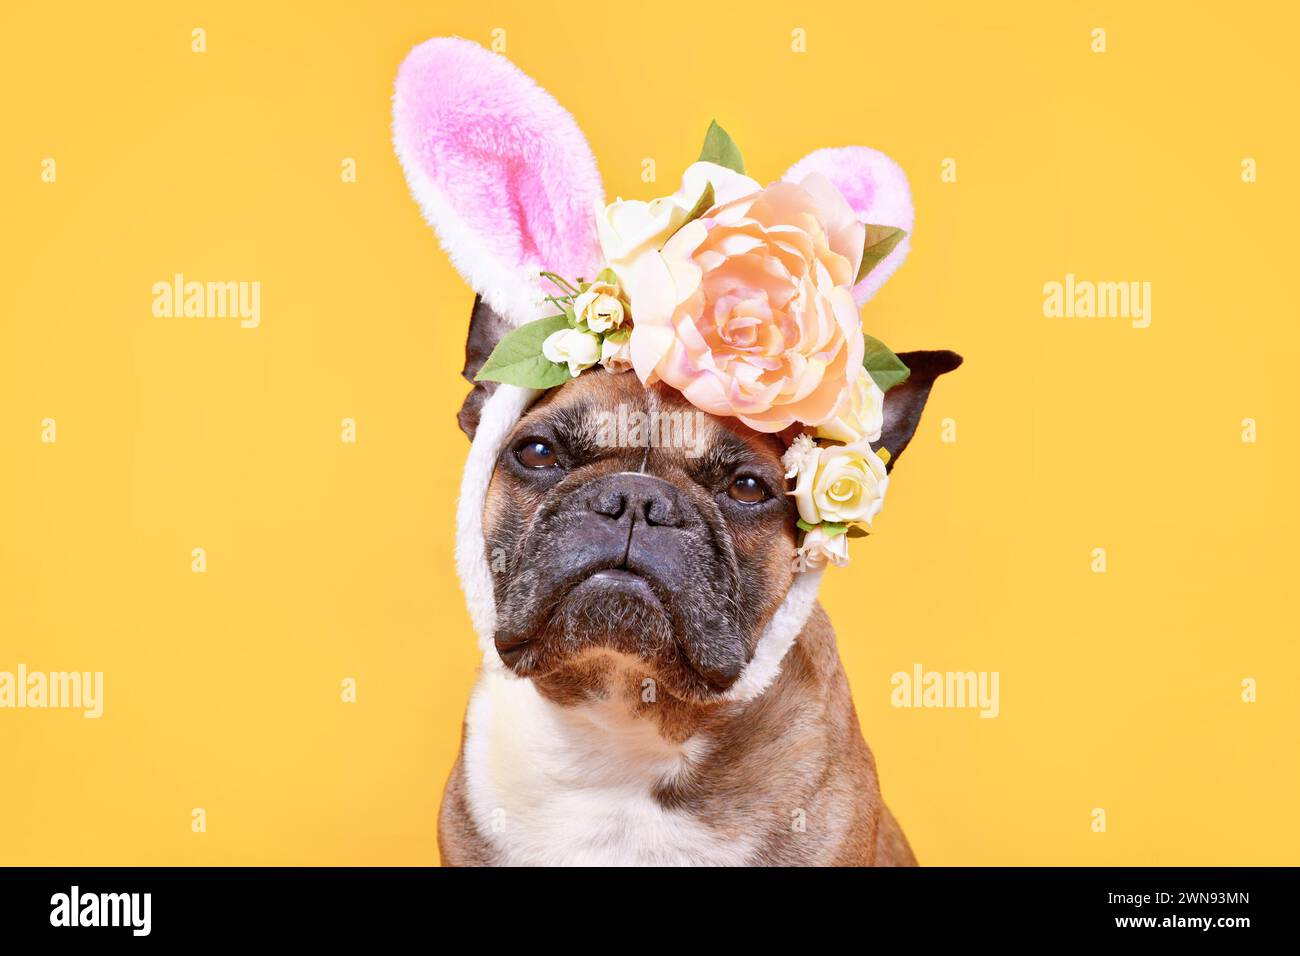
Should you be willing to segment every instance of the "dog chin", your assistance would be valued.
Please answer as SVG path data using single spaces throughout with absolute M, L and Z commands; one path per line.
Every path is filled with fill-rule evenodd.
M 607 568 L 588 573 L 570 587 L 545 620 L 538 622 L 527 637 L 517 638 L 498 633 L 496 645 L 501 660 L 519 676 L 540 679 L 573 669 L 586 669 L 593 656 L 608 658 L 612 655 L 642 668 L 670 692 L 682 697 L 707 698 L 726 689 L 696 670 L 678 637 L 670 597 L 662 585 L 643 575 L 621 568 Z

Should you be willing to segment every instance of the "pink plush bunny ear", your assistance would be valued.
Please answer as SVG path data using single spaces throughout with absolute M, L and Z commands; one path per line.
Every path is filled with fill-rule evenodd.
M 902 262 L 910 248 L 910 238 L 914 224 L 914 213 L 907 179 L 899 165 L 882 153 L 866 147 L 823 148 L 812 152 L 792 166 L 783 177 L 786 181 L 798 182 L 811 173 L 820 173 L 832 182 L 845 197 L 861 222 L 903 228 L 908 234 L 852 291 L 859 307 L 870 299 Z
M 415 47 L 399 68 L 394 105 L 394 144 L 411 189 L 455 267 L 492 308 L 516 325 L 547 314 L 539 272 L 547 269 L 570 278 L 594 276 L 600 261 L 593 219 L 593 204 L 604 194 L 592 152 L 573 118 L 555 99 L 505 58 L 462 38 L 434 38 Z

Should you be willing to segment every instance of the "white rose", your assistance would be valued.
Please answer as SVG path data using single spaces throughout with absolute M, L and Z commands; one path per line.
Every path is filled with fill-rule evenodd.
M 597 281 L 592 283 L 587 290 L 576 297 L 573 302 L 573 307 L 577 321 L 585 322 L 590 331 L 601 333 L 621 326 L 625 317 L 625 310 L 616 285 L 606 282 Z
M 576 377 L 585 369 L 595 364 L 600 359 L 601 345 L 600 340 L 596 335 L 569 328 L 565 328 L 553 333 L 545 339 L 542 345 L 542 352 L 545 358 L 554 363 L 568 365 L 571 376 Z
M 888 482 L 886 466 L 864 441 L 856 444 L 821 448 L 815 469 L 800 469 L 793 493 L 800 517 L 806 524 L 818 524 L 822 522 L 870 524 L 872 519 L 881 509 Z
M 605 337 L 601 344 L 600 362 L 609 372 L 622 372 L 632 368 L 630 341 L 630 335 L 625 333 L 621 335 L 616 334 Z
M 870 442 L 879 440 L 883 426 L 884 394 L 868 373 L 864 372 L 848 387 L 834 415 L 816 428 L 815 434 L 819 438 L 850 443 L 865 441 Z
M 818 527 L 805 533 L 803 540 L 795 555 L 794 570 L 798 572 L 807 571 L 815 571 L 828 563 L 842 567 L 848 564 L 848 535 L 842 532 L 833 536 L 827 535 L 822 528 Z
M 716 206 L 759 191 L 761 187 L 755 181 L 724 167 L 711 163 L 697 162 L 685 170 L 681 187 L 674 194 L 648 202 L 620 199 L 603 207 L 596 202 L 596 218 L 598 238 L 607 262 L 616 272 L 639 254 L 647 250 L 659 249 L 685 222 L 704 196 L 708 186 L 712 185 Z

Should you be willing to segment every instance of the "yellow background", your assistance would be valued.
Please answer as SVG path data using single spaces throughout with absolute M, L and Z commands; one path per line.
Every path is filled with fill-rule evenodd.
M 823 588 L 886 796 L 925 864 L 1300 864 L 1296 615 L 1298 440 L 1296 17 L 1263 3 L 797 4 L 604 3 L 564 6 L 483 1 L 467 4 L 5 4 L 0 19 L 2 270 L 0 352 L 0 669 L 103 670 L 106 713 L 0 710 L 0 864 L 433 864 L 436 813 L 477 657 L 452 565 L 454 495 L 467 443 L 454 424 L 470 295 L 421 220 L 390 149 L 390 97 L 397 64 L 414 43 L 445 33 L 487 42 L 504 27 L 509 56 L 572 110 L 593 144 L 611 197 L 669 193 L 715 115 L 742 146 L 751 174 L 767 181 L 813 147 L 862 143 L 886 150 L 910 173 L 918 217 L 911 259 L 864 312 L 867 329 L 899 349 L 953 347 L 968 364 L 941 382 L 896 478 L 877 534 Z M 1000 671 L 1002 714 L 891 708 L 889 675 L 919 663 L 928 669 Z M 262 324 L 151 316 L 152 284 L 178 271 L 193 279 L 261 281 Z M 1084 279 L 1152 282 L 1153 322 L 1044 318 L 1042 286 L 1069 271 Z M 191 548 L 207 548 L 208 573 L 191 573 Z M 657 160 L 659 183 L 640 183 L 642 158 Z M 358 444 L 340 442 L 342 418 L 357 419 Z M 339 701 L 343 678 L 358 680 L 358 703 Z M 1242 183 L 1242 158 L 1258 160 L 1258 183 Z M 57 419 L 57 444 L 40 442 L 43 418 Z M 207 833 L 190 832 L 193 807 L 207 809 Z M 1258 680 L 1258 703 L 1239 699 L 1244 677 Z M 191 53 L 192 28 L 207 30 L 207 53 Z M 1092 28 L 1107 30 L 1107 53 L 1090 51 Z M 940 182 L 943 158 L 957 160 L 958 182 Z M 1258 443 L 1240 440 L 1245 417 L 1258 420 Z M 343 158 L 356 158 L 358 182 L 341 182 Z M 944 417 L 957 421 L 957 442 L 939 441 Z M 40 182 L 45 157 L 57 160 L 57 183 Z M 1090 570 L 1095 547 L 1107 549 L 1107 573 Z M 807 53 L 791 52 L 793 29 L 806 30 Z M 1096 807 L 1107 810 L 1108 832 L 1091 832 Z

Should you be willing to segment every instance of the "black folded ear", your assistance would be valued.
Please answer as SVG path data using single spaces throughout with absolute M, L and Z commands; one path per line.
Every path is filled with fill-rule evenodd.
M 890 471 L 914 435 L 934 381 L 940 375 L 958 368 L 964 360 L 951 350 L 900 352 L 897 357 L 910 369 L 909 377 L 902 383 L 892 388 L 886 393 L 884 405 L 884 421 L 880 440 L 872 443 L 873 450 L 887 449 L 891 456 L 887 466 Z
M 512 326 L 483 300 L 481 296 L 476 296 L 471 315 L 465 351 L 465 363 L 461 373 L 473 387 L 458 413 L 458 422 L 462 430 L 472 441 L 478 425 L 483 404 L 496 388 L 497 382 L 476 382 L 475 377 L 501 338 L 511 330 Z

